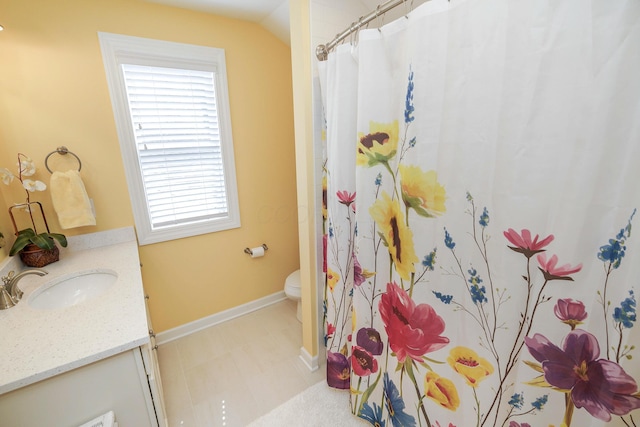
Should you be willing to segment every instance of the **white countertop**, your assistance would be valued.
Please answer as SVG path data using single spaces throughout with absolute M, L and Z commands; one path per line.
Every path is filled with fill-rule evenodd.
M 45 276 L 27 275 L 20 280 L 18 286 L 25 294 L 16 306 L 0 311 L 0 394 L 5 393 L 134 348 L 149 342 L 149 336 L 137 243 L 133 229 L 128 227 L 121 229 L 70 237 L 68 247 L 60 249 L 60 261 L 42 267 L 49 273 Z M 27 304 L 30 294 L 46 283 L 66 274 L 95 268 L 114 270 L 118 275 L 117 281 L 105 292 L 94 299 L 70 307 L 51 310 L 34 309 Z M 25 268 L 17 256 L 11 257 L 0 265 L 0 273 L 4 276 L 12 269 L 18 272 Z

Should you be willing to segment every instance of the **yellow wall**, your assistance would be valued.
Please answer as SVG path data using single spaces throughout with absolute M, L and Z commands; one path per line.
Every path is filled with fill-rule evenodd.
M 314 175 L 314 154 L 312 100 L 312 82 L 310 38 L 310 9 L 308 0 L 299 0 L 290 3 L 290 20 L 292 47 L 295 120 L 296 158 L 297 165 L 298 197 L 300 201 L 299 216 L 300 265 L 302 285 L 303 346 L 309 356 L 317 356 L 319 352 L 319 336 L 320 328 L 318 316 L 317 274 L 318 242 L 319 238 L 316 223 L 316 216 L 319 211 L 316 201 L 316 185 Z
M 0 250 L 0 263 L 7 258 L 9 251 L 10 245 L 12 241 L 11 236 L 11 227 L 8 215 L 0 215 L 0 232 L 4 235 L 4 239 L 5 245 Z M 0 191 L 0 207 L 4 207 L 6 204 L 3 195 Z M 4 158 L 0 153 L 0 159 Z M 2 208 L 2 212 L 6 209 Z
M 15 169 L 15 154 L 19 151 L 31 156 L 40 168 L 40 177 L 48 183 L 48 175 L 43 166 L 45 155 L 64 144 L 83 161 L 82 176 L 97 213 L 97 226 L 64 231 L 69 236 L 133 225 L 132 213 L 97 34 L 98 31 L 225 48 L 242 228 L 140 247 L 144 284 L 150 299 L 151 314 L 156 330 L 163 331 L 280 291 L 287 275 L 299 267 L 291 63 L 289 47 L 257 24 L 133 0 L 64 0 L 23 0 L 0 2 L 0 20 L 5 29 L 0 35 L 0 166 Z M 51 230 L 61 232 L 46 191 L 37 198 L 45 203 Z M 6 206 L 22 201 L 22 193 L 16 188 L 1 186 Z M 263 244 L 270 246 L 265 258 L 253 259 L 243 253 L 243 248 Z M 0 228 L 6 236 L 11 234 L 5 212 L 0 214 Z

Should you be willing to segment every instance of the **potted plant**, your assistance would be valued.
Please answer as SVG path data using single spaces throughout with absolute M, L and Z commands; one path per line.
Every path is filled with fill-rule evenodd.
M 15 179 L 19 180 L 26 193 L 26 202 L 9 207 L 9 212 L 15 231 L 16 239 L 10 250 L 9 256 L 20 254 L 21 259 L 26 266 L 40 267 L 59 260 L 59 250 L 56 245 L 56 241 L 63 247 L 67 247 L 67 239 L 63 234 L 50 232 L 42 206 L 39 202 L 32 202 L 29 193 L 46 190 L 46 185 L 42 181 L 25 178 L 35 175 L 36 169 L 34 163 L 28 156 L 18 152 L 18 175 L 13 175 L 7 168 L 0 168 L 0 177 L 5 185 L 9 185 Z M 18 230 L 13 211 L 17 209 L 22 209 L 28 213 L 32 227 Z M 34 215 L 34 206 L 39 206 L 39 211 L 45 226 L 46 232 L 38 232 Z

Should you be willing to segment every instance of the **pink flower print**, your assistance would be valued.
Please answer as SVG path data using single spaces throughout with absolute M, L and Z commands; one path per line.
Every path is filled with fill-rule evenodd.
M 327 323 L 327 336 L 328 338 L 332 337 L 336 330 L 336 327 L 330 323 Z
M 355 201 L 356 193 L 350 193 L 347 191 L 341 190 L 336 193 L 340 203 L 345 204 L 343 205 L 349 206 Z
M 351 363 L 352 368 L 356 375 L 363 377 L 368 376 L 378 371 L 378 365 L 376 360 L 370 352 L 363 348 L 358 346 L 353 346 L 352 350 Z
M 640 408 L 640 398 L 635 395 L 637 391 L 637 385 L 634 379 L 626 373 L 620 365 L 605 359 L 599 359 L 599 345 L 596 337 L 588 332 L 579 329 L 570 332 L 563 341 L 562 349 L 550 342 L 547 338 L 540 334 L 536 334 L 531 338 L 525 336 L 525 341 L 530 353 L 542 366 L 545 380 L 552 386 L 564 390 L 568 390 L 569 397 L 577 408 L 583 408 L 594 417 L 607 422 L 611 420 L 611 415 L 623 416 L 636 409 Z
M 537 259 L 540 266 L 540 269 L 543 273 L 546 281 L 555 280 L 568 280 L 573 281 L 573 278 L 569 277 L 572 274 L 579 272 L 582 268 L 582 264 L 572 267 L 568 263 L 557 268 L 558 258 L 555 254 L 547 261 L 546 254 L 542 253 L 537 255 Z
M 564 299 L 559 299 L 554 308 L 554 312 L 557 318 L 566 324 L 570 326 L 572 330 L 585 319 L 586 319 L 587 315 L 584 304 L 580 301 L 574 301 L 569 298 Z
M 523 423 L 521 424 L 515 421 L 510 421 L 509 427 L 531 427 L 529 423 Z
M 327 271 L 327 255 L 328 239 L 328 235 L 324 233 L 323 238 L 323 272 L 326 273 Z
M 423 361 L 422 356 L 427 353 L 435 351 L 443 347 L 449 343 L 449 339 L 440 335 L 445 330 L 445 322 L 429 304 L 416 304 L 407 293 L 395 283 L 388 283 L 386 291 L 381 297 L 379 305 L 380 313 L 388 336 L 389 346 L 397 356 L 399 362 L 403 363 L 407 356 L 419 362 Z
M 521 234 L 510 228 L 507 231 L 503 232 L 504 235 L 510 243 L 515 246 L 507 246 L 511 249 L 517 252 L 522 253 L 528 258 L 530 258 L 535 254 L 543 251 L 548 244 L 554 240 L 554 236 L 550 235 L 538 242 L 539 237 L 537 234 L 532 240 L 531 233 L 528 229 L 521 230 Z

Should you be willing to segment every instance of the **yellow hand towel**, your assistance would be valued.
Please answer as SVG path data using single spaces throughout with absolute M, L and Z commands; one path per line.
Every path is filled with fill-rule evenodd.
M 78 171 L 72 170 L 65 172 L 53 172 L 50 182 L 50 187 L 53 206 L 58 216 L 60 226 L 64 229 L 86 226 L 91 226 L 96 224 L 95 217 L 83 182 Z

